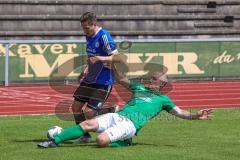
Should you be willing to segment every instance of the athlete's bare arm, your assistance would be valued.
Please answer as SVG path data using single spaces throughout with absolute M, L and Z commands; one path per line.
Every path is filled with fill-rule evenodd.
M 100 61 L 104 63 L 119 62 L 125 62 L 127 58 L 128 57 L 122 54 L 117 53 L 119 52 L 115 52 L 113 53 L 109 56 L 94 56 L 89 58 L 89 59 L 91 63 L 95 63 L 96 61 Z
M 113 63 L 112 68 L 112 69 L 114 73 L 116 79 L 118 83 L 119 83 L 125 87 L 128 87 L 130 83 L 130 80 L 121 72 L 117 70 L 115 65 Z
M 200 110 L 194 113 L 192 113 L 188 111 L 181 109 L 177 106 L 174 107 L 174 108 L 170 110 L 170 113 L 178 117 L 183 119 L 194 120 L 209 120 L 211 119 L 213 115 L 212 116 L 213 110 L 211 109 L 206 109 Z

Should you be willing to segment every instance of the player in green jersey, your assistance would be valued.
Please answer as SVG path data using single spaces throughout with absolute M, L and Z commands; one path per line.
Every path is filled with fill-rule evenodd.
M 118 82 L 129 89 L 133 94 L 131 98 L 123 108 L 123 109 L 116 113 L 110 113 L 97 117 L 93 119 L 87 120 L 79 124 L 69 128 L 64 129 L 61 133 L 57 135 L 51 140 L 45 141 L 38 144 L 38 147 L 44 148 L 57 147 L 61 143 L 65 141 L 74 139 L 79 138 L 87 132 L 97 132 L 101 133 L 97 137 L 96 141 L 100 147 L 128 145 L 127 140 L 132 138 L 148 121 L 154 117 L 160 112 L 164 110 L 171 114 L 184 119 L 193 120 L 209 120 L 212 116 L 212 109 L 205 109 L 192 113 L 181 109 L 177 106 L 170 100 L 168 96 L 164 95 L 159 92 L 159 88 L 161 88 L 166 85 L 167 81 L 167 75 L 160 72 L 153 72 L 151 76 L 151 83 L 148 85 L 144 85 L 130 80 L 120 72 L 114 69 L 115 75 Z

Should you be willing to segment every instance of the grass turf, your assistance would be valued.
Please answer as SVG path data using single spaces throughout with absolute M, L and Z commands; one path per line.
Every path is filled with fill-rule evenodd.
M 67 127 L 75 123 L 71 121 L 63 121 L 54 116 L 45 115 L 39 116 L 32 116 L 0 117 L 0 160 L 18 160 L 16 159 L 27 160 L 37 159 L 60 160 L 64 160 L 68 159 L 72 160 L 91 159 L 105 160 L 118 159 L 144 160 L 148 159 L 179 160 L 238 160 L 240 156 L 240 124 L 240 109 L 222 109 L 215 111 L 215 118 L 211 121 L 190 121 L 178 119 L 167 114 L 163 113 L 151 120 L 140 132 L 133 140 L 133 146 L 120 148 L 97 148 L 94 142 L 89 144 L 74 144 L 69 142 L 61 145 L 60 147 L 52 149 L 37 149 L 36 144 L 46 139 L 46 131 L 50 126 L 57 125 L 64 127 Z

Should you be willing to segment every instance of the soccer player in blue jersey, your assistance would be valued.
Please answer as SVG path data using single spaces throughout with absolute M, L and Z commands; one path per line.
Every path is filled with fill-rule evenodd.
M 71 107 L 73 112 L 76 124 L 78 124 L 83 121 L 91 118 L 97 115 L 103 114 L 109 112 L 115 112 L 115 108 L 102 108 L 103 104 L 106 100 L 111 92 L 112 86 L 114 79 L 112 71 L 108 68 L 104 66 L 104 63 L 118 62 L 117 58 L 118 52 L 116 45 L 109 32 L 104 29 L 98 25 L 96 15 L 91 12 L 87 12 L 82 15 L 80 20 L 81 24 L 83 30 L 86 35 L 86 51 L 88 58 L 87 66 L 83 72 L 80 76 L 80 84 L 73 95 L 74 101 Z M 90 136 L 87 132 L 82 140 L 88 142 L 86 141 L 90 141 Z M 95 58 L 98 56 L 102 56 L 102 62 Z

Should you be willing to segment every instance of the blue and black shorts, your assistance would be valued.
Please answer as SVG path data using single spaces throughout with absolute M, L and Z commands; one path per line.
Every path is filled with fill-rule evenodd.
M 85 82 L 81 82 L 81 83 L 74 93 L 73 96 L 76 102 L 77 101 L 85 103 L 88 103 L 88 107 L 95 110 L 98 110 L 102 108 L 103 104 L 107 99 L 110 94 L 110 93 L 112 89 L 112 85 L 106 85 L 94 84 L 90 84 Z

